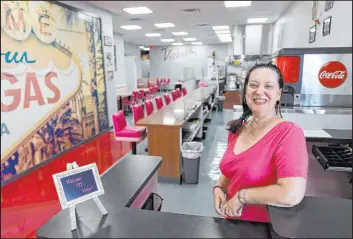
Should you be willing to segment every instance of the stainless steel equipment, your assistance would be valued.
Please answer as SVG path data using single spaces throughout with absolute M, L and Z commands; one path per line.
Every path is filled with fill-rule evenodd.
M 300 60 L 298 80 L 294 83 L 285 83 L 286 88 L 283 90 L 288 91 L 290 86 L 295 92 L 284 92 L 286 94 L 281 102 L 285 105 L 312 107 L 352 107 L 352 47 L 336 47 L 334 48 L 285 48 L 278 51 L 272 55 L 273 62 L 276 62 L 276 58 L 283 57 L 298 57 Z M 343 72 L 343 70 L 331 68 L 330 72 L 326 70 L 322 73 L 324 67 L 328 64 L 334 62 L 338 62 L 346 68 L 346 72 L 344 72 L 345 80 L 342 84 L 337 87 L 330 88 L 323 85 L 321 80 L 319 79 L 322 75 L 331 77 L 333 81 L 341 76 L 335 72 Z M 286 70 L 291 71 L 292 67 L 287 67 Z M 281 71 L 284 74 L 289 73 Z

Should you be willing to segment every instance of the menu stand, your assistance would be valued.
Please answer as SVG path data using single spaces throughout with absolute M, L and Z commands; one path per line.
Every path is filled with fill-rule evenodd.
M 72 232 L 74 230 L 76 230 L 76 214 L 75 205 L 74 205 L 70 207 L 70 214 L 71 228 Z M 102 214 L 103 216 L 109 213 L 107 211 L 101 202 L 98 197 L 93 197 L 95 198 L 92 198 L 95 203 Z M 71 163 L 68 163 L 66 166 L 67 170 L 69 170 L 74 169 L 79 167 L 77 163 L 75 162 Z

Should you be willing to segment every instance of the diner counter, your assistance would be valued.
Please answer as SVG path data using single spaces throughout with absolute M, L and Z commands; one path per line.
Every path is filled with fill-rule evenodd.
M 334 143 L 340 143 L 344 144 L 353 142 L 352 141 L 352 130 L 346 130 L 332 129 L 312 130 L 307 130 L 303 129 L 306 139 L 307 142 L 313 142 Z
M 190 237 L 241 238 L 245 237 L 264 238 L 269 237 L 268 224 L 256 223 L 215 218 L 170 213 L 133 208 L 129 208 L 146 186 L 161 165 L 161 158 L 157 157 L 136 155 L 128 155 L 123 158 L 104 174 L 101 177 L 105 193 L 99 197 L 102 203 L 108 211 L 108 215 L 102 217 L 98 209 L 92 200 L 81 203 L 76 206 L 77 221 L 77 229 L 71 232 L 70 215 L 68 209 L 62 210 L 52 218 L 44 225 L 38 229 L 36 234 L 38 238 L 95 238 L 99 237 L 110 238 L 124 238 L 131 237 L 150 238 L 155 237 L 181 238 Z
M 141 192 L 143 192 L 161 164 L 161 158 L 137 155 L 132 156 L 128 155 L 116 164 L 101 177 L 105 193 L 99 197 L 108 212 L 103 218 L 93 201 L 87 201 L 76 206 L 77 220 L 77 230 L 71 231 L 68 209 L 62 210 L 38 230 L 36 234 L 38 238 L 95 238 L 99 237 L 110 238 L 129 238 L 133 237 L 146 238 L 199 238 L 203 237 L 214 238 L 242 238 L 246 237 L 257 238 L 263 238 L 278 237 L 279 235 L 273 231 L 270 224 L 196 216 L 128 208 L 133 205 Z M 322 235 L 322 228 L 333 231 L 328 235 L 342 238 L 351 235 L 351 203 L 347 206 L 347 201 L 335 200 L 332 204 L 327 200 L 320 203 L 318 198 L 312 198 L 309 204 L 305 202 L 293 208 L 270 209 L 271 219 L 277 224 L 272 227 L 279 231 L 284 236 L 292 236 L 293 228 L 302 231 L 294 235 L 311 236 Z M 331 221 L 342 222 L 338 228 L 335 222 L 330 225 Z M 325 207 L 324 214 L 320 205 Z M 302 221 L 306 217 L 313 219 Z M 330 216 L 326 214 L 331 212 Z
M 192 115 L 196 109 L 198 109 L 207 98 L 215 91 L 216 87 L 214 86 L 209 86 L 202 88 L 198 88 L 192 92 L 190 92 L 186 95 L 176 100 L 165 106 L 161 109 L 153 113 L 149 116 L 142 119 L 137 122 L 137 126 L 155 126 L 174 127 L 179 128 L 188 120 L 188 116 Z
M 136 122 L 136 126 L 142 126 L 147 127 L 148 154 L 152 156 L 159 156 L 163 158 L 163 163 L 158 172 L 159 181 L 181 184 L 182 182 L 181 148 L 183 143 L 191 141 L 197 138 L 202 138 L 203 128 L 206 117 L 209 123 L 212 116 L 212 109 L 216 102 L 215 94 L 216 90 L 216 86 L 207 86 L 190 92 L 160 109 L 154 112 L 150 115 Z M 196 118 L 198 123 L 194 130 L 187 133 L 183 132 L 183 127 L 188 124 L 188 120 L 195 121 Z M 207 110 L 205 109 L 205 105 L 209 106 Z

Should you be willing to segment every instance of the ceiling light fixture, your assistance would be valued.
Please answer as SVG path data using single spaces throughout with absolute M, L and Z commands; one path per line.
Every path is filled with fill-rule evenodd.
M 140 49 L 144 49 L 146 47 L 142 46 L 139 46 Z
M 269 19 L 267 18 L 249 18 L 247 21 L 247 23 L 263 23 L 267 21 Z
M 148 46 L 147 48 L 143 48 L 144 51 L 150 51 L 150 48 Z
M 217 34 L 230 34 L 230 30 L 218 30 L 214 32 Z
M 159 33 L 148 33 L 144 35 L 147 37 L 159 37 L 162 35 Z
M 174 39 L 161 39 L 162 42 L 174 42 Z
M 148 8 L 146 7 L 132 7 L 130 8 L 124 8 L 123 10 L 128 13 L 133 15 L 142 14 L 149 14 L 153 12 Z
M 224 1 L 225 7 L 229 8 L 236 7 L 244 7 L 251 6 L 251 1 Z
M 188 35 L 188 33 L 186 32 L 172 32 L 173 35 L 177 36 L 181 36 Z
M 187 41 L 196 41 L 198 39 L 194 38 L 185 38 L 182 40 Z
M 184 44 L 182 43 L 172 43 L 172 45 L 178 46 L 182 46 Z
M 218 30 L 229 30 L 229 26 L 214 26 L 212 27 L 214 31 L 215 29 L 215 31 Z
M 200 42 L 193 42 L 190 44 L 195 45 L 202 45 L 204 43 Z
M 217 37 L 220 38 L 231 38 L 231 35 L 229 34 L 218 34 Z
M 142 29 L 142 27 L 137 25 L 125 25 L 120 27 L 123 29 L 128 30 L 138 30 Z
M 161 28 L 168 28 L 175 27 L 175 25 L 171 23 L 158 23 L 154 24 L 156 27 Z
M 219 37 L 224 36 L 222 37 L 227 36 L 231 37 L 231 34 L 229 33 L 220 33 L 216 35 Z

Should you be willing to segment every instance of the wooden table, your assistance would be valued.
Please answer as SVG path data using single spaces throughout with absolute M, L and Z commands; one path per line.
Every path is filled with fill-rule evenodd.
M 183 137 L 187 137 L 189 142 L 195 137 L 201 138 L 203 122 L 206 118 L 211 119 L 211 112 L 204 112 L 201 107 L 204 103 L 208 103 L 213 106 L 216 104 L 214 94 L 217 87 L 211 86 L 203 88 L 199 88 L 194 91 L 189 93 L 185 96 L 180 98 L 168 105 L 139 121 L 135 125 L 147 127 L 148 135 L 148 149 L 149 155 L 158 156 L 162 157 L 162 165 L 158 172 L 159 178 L 164 181 L 177 183 L 181 183 L 181 148 L 183 141 Z M 194 133 L 187 135 L 182 132 L 182 126 L 191 118 L 196 118 L 200 119 L 200 123 Z M 189 107 L 189 109 L 184 109 L 185 105 Z
M 122 92 L 118 92 L 116 93 L 119 98 L 119 106 L 118 110 L 122 110 L 123 109 L 122 102 L 122 100 L 123 102 L 122 97 L 127 97 L 132 95 L 132 92 L 128 91 L 124 91 Z

